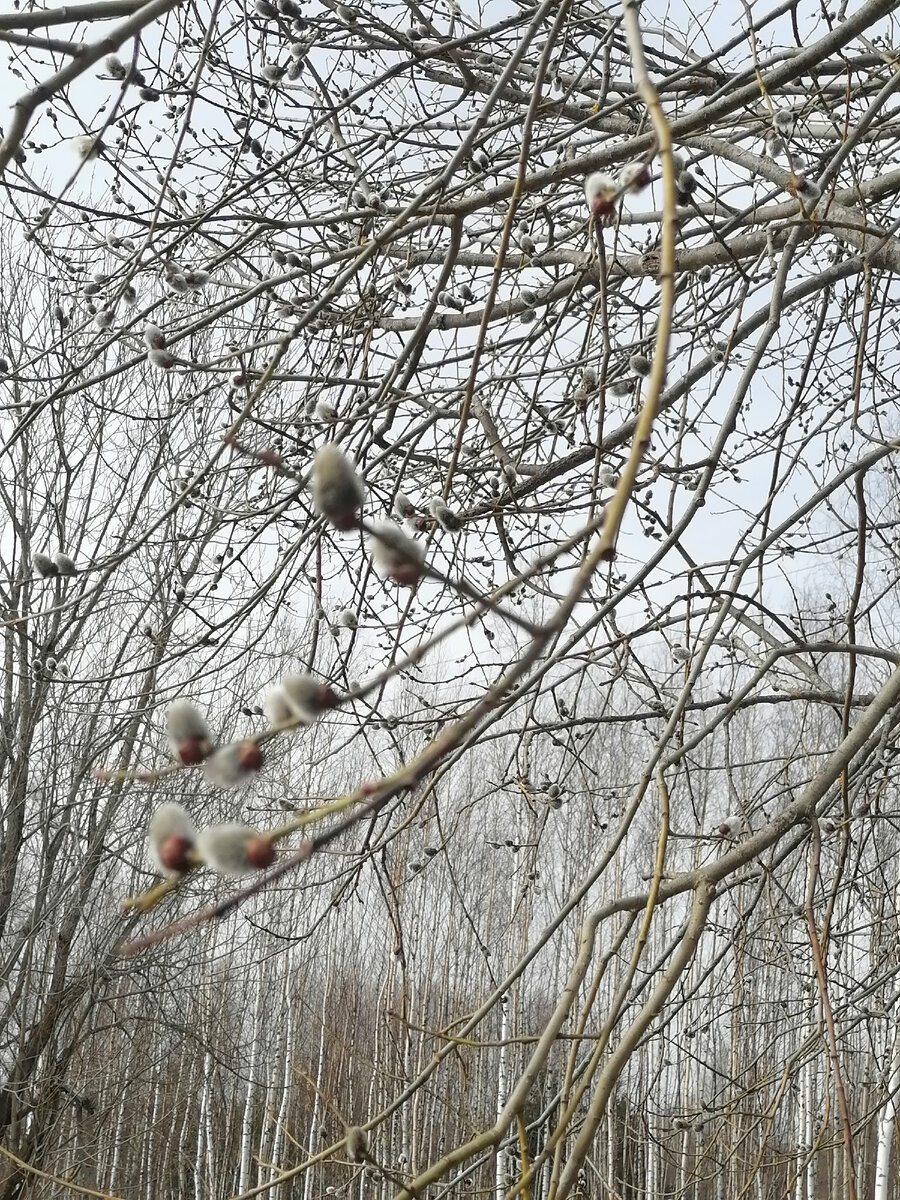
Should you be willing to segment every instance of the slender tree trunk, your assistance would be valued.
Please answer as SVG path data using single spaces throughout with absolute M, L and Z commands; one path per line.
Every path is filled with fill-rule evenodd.
M 898 1091 L 900 1091 L 900 1023 L 895 1021 L 893 1043 L 887 1085 L 887 1097 L 879 1119 L 873 1194 L 873 1200 L 890 1200 L 891 1194 L 889 1187 L 891 1168 L 891 1157 L 898 1106 Z
M 501 1113 L 506 1102 L 509 1088 L 508 1077 L 508 1043 L 510 1028 L 509 1016 L 510 1008 L 509 995 L 500 998 L 500 1043 L 497 1074 L 496 1109 L 497 1115 Z M 496 1200 L 502 1200 L 505 1194 L 508 1159 L 508 1152 L 503 1141 L 496 1152 L 495 1177 L 495 1190 Z
M 264 993 L 264 965 L 261 961 L 258 968 L 256 995 L 254 1009 L 246 1094 L 241 1123 L 240 1142 L 240 1167 L 237 1188 L 238 1192 L 243 1192 L 249 1188 L 252 1156 L 253 1126 L 257 1096 L 257 1076 L 259 1068 L 259 1056 L 262 1022 L 262 1005 Z

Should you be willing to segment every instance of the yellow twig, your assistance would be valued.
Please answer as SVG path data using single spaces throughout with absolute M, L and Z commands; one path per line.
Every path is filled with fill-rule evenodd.
M 662 171 L 663 203 L 661 225 L 659 282 L 660 286 L 660 307 L 653 361 L 644 404 L 639 414 L 628 459 L 622 471 L 620 481 L 607 507 L 600 544 L 603 560 L 614 559 L 616 542 L 626 506 L 633 490 L 639 464 L 650 443 L 652 429 L 666 377 L 668 348 L 671 331 L 675 294 L 676 188 L 670 126 L 662 110 L 657 92 L 650 79 L 644 55 L 638 16 L 639 3 L 635 0 L 624 0 L 624 21 L 636 87 L 648 110 L 657 138 Z
M 101 1192 L 75 1184 L 61 1177 L 43 1171 L 24 1161 L 7 1148 L 0 1145 L 0 1153 L 4 1154 L 21 1169 L 55 1184 L 65 1187 L 80 1194 L 99 1198 L 99 1200 L 123 1200 L 107 1192 Z

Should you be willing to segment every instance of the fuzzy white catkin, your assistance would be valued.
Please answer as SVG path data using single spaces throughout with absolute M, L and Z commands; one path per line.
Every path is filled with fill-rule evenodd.
M 725 818 L 718 827 L 719 834 L 724 838 L 731 838 L 735 837 L 740 833 L 743 826 L 743 817 L 739 814 L 732 814 Z
M 358 620 L 356 614 L 350 609 L 341 609 L 336 616 L 336 624 L 341 627 L 351 630 L 357 629 L 358 625 Z
M 314 460 L 311 486 L 313 503 L 317 511 L 331 520 L 340 529 L 350 528 L 354 514 L 363 504 L 365 493 L 363 483 L 346 454 L 330 441 L 320 448 Z
M 322 710 L 322 703 L 323 685 L 311 676 L 304 674 L 286 674 L 281 681 L 281 686 L 292 704 L 299 719 L 309 722 L 313 721 Z
M 147 361 L 154 369 L 162 371 L 169 371 L 175 364 L 175 359 L 169 352 L 163 349 L 150 349 L 147 353 Z
M 422 545 L 408 536 L 392 521 L 375 522 L 371 528 L 370 546 L 373 557 L 377 565 L 388 574 L 392 575 L 399 569 L 419 569 L 424 562 L 425 552 Z
M 415 506 L 406 494 L 402 492 L 398 492 L 394 501 L 392 511 L 394 516 L 399 520 L 401 520 L 415 516 L 417 511 Z
M 638 192 L 649 183 L 650 175 L 648 165 L 640 161 L 635 161 L 624 165 L 618 173 L 617 184 L 620 189 L 632 192 Z
M 150 323 L 145 325 L 142 335 L 143 341 L 148 348 L 155 349 L 163 349 L 166 345 L 166 337 L 162 330 L 154 324 Z
M 240 761 L 241 743 L 235 742 L 221 747 L 213 752 L 203 763 L 203 772 L 208 782 L 217 787 L 227 789 L 248 783 L 252 773 L 245 768 Z
M 773 124 L 778 133 L 789 138 L 793 132 L 795 121 L 795 115 L 792 109 L 788 108 L 780 108 L 774 113 L 773 120 Z
M 77 570 L 76 562 L 61 550 L 54 553 L 53 560 L 61 576 L 72 576 L 76 574 Z
M 218 874 L 227 877 L 240 877 L 257 872 L 257 868 L 247 860 L 247 841 L 259 836 L 256 830 L 238 823 L 228 823 L 207 828 L 201 831 L 197 840 L 197 852 L 207 866 Z
M 212 742 L 211 732 L 204 716 L 194 704 L 187 700 L 180 699 L 172 702 L 167 706 L 165 719 L 167 739 L 173 755 L 177 756 L 180 744 L 186 741 L 195 739 L 199 742 Z
M 274 727 L 298 724 L 312 724 L 327 706 L 328 687 L 308 674 L 288 674 L 283 677 L 278 686 L 270 690 L 264 702 L 264 712 L 267 718 Z
M 294 724 L 297 719 L 295 708 L 282 686 L 276 686 L 267 693 L 263 705 L 264 714 L 273 728 L 279 728 Z
M 584 188 L 585 199 L 589 209 L 596 216 L 606 214 L 613 204 L 617 193 L 617 182 L 613 177 L 603 172 L 594 172 L 586 177 Z
M 349 1126 L 346 1130 L 346 1147 L 348 1156 L 354 1163 L 363 1163 L 368 1156 L 368 1140 L 366 1132 L 358 1126 Z
M 160 849 L 169 838 L 180 838 L 191 844 L 197 841 L 197 831 L 187 811 L 180 805 L 174 802 L 168 802 L 161 805 L 152 815 L 149 831 L 149 854 L 156 868 L 162 873 L 168 873 L 170 869 L 165 867 L 160 860 Z
M 104 60 L 104 68 L 107 74 L 114 79 L 119 80 L 125 79 L 127 72 L 126 68 L 116 54 L 110 54 Z
M 630 370 L 636 375 L 644 377 L 650 375 L 651 365 L 649 360 L 644 354 L 633 354 L 628 360 Z
M 52 578 L 59 574 L 59 569 L 56 563 L 47 555 L 40 553 L 35 553 L 32 557 L 32 564 L 35 571 L 43 578 Z
M 94 135 L 89 134 L 77 136 L 72 139 L 72 143 L 73 148 L 80 158 L 86 161 L 98 157 L 103 148 L 103 144 L 99 138 Z
M 429 503 L 429 513 L 438 525 L 446 532 L 454 532 L 460 529 L 460 521 L 455 512 L 439 497 L 434 497 Z

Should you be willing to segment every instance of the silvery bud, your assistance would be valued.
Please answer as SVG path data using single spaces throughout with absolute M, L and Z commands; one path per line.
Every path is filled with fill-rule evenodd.
M 777 134 L 771 133 L 766 137 L 765 146 L 765 151 L 767 156 L 773 159 L 786 152 L 786 146 L 783 138 Z
M 461 526 L 458 516 L 440 497 L 434 497 L 429 503 L 429 514 L 444 531 L 455 532 L 459 530 Z
M 421 577 L 425 554 L 424 547 L 416 541 L 410 538 L 393 522 L 385 521 L 375 523 L 371 528 L 370 546 L 373 557 L 376 563 L 386 576 L 402 586 L 415 587 Z
M 773 125 L 776 131 L 785 138 L 790 138 L 793 133 L 795 125 L 795 115 L 793 109 L 789 108 L 780 108 L 774 113 L 773 120 Z
M 50 557 L 41 553 L 37 553 L 32 556 L 32 565 L 39 575 L 44 578 L 51 578 L 59 575 L 59 567 Z
M 124 80 L 127 75 L 127 69 L 118 56 L 114 54 L 110 54 L 104 60 L 104 68 L 107 74 L 114 79 L 119 80 Z
M 150 366 L 157 370 L 164 371 L 168 371 L 174 367 L 176 360 L 167 350 L 161 349 L 150 349 L 147 353 L 147 360 Z
M 262 751 L 254 740 L 249 739 L 231 743 L 216 750 L 205 760 L 203 769 L 206 779 L 215 786 L 226 789 L 249 782 L 250 776 L 261 768 L 264 760 Z
M 197 831 L 186 810 L 178 803 L 168 802 L 157 809 L 152 816 L 149 831 L 149 853 L 154 864 L 162 873 L 183 873 L 196 863 Z
M 100 138 L 95 135 L 90 134 L 73 137 L 71 144 L 76 153 L 81 159 L 85 161 L 96 158 L 100 155 L 105 148 Z
M 225 877 L 242 877 L 269 866 L 275 861 L 275 850 L 271 839 L 250 827 L 235 823 L 210 826 L 202 831 L 197 838 L 197 853 L 204 863 L 216 873 Z
M 639 353 L 631 356 L 628 361 L 629 367 L 633 374 L 644 377 L 649 376 L 651 369 L 651 365 L 650 360 L 644 355 Z
M 617 184 L 620 190 L 634 193 L 640 191 L 650 183 L 650 172 L 648 164 L 639 161 L 635 161 L 625 165 L 618 173 Z
M 213 749 L 214 741 L 205 718 L 202 714 L 189 700 L 175 700 L 168 705 L 166 712 L 166 734 L 172 756 L 186 765 L 194 765 L 203 761 Z
M 326 443 L 317 453 L 313 465 L 311 486 L 313 503 L 316 511 L 327 518 L 336 529 L 344 531 L 354 528 L 358 521 L 358 512 L 364 503 L 365 495 L 363 483 L 349 459 L 340 448 L 333 443 Z
M 336 407 L 331 403 L 324 401 L 318 401 L 315 407 L 315 416 L 321 421 L 328 423 L 333 423 L 337 420 L 339 415 Z
M 615 206 L 618 189 L 616 180 L 612 176 L 600 171 L 591 174 L 586 178 L 584 188 L 585 198 L 589 209 L 595 220 L 600 224 L 608 224 L 611 220 L 615 210 Z
M 354 611 L 350 609 L 342 609 L 336 614 L 335 623 L 340 627 L 352 630 L 358 629 L 358 619 Z
M 368 1138 L 366 1132 L 358 1126 L 350 1126 L 346 1128 L 345 1143 L 348 1156 L 353 1163 L 364 1163 L 368 1157 Z
M 60 575 L 65 576 L 74 576 L 77 572 L 77 566 L 72 558 L 60 550 L 54 554 L 53 559 Z
M 393 514 L 398 520 L 402 520 L 415 517 L 417 513 L 416 507 L 406 495 L 402 492 L 397 492 L 392 509 Z
M 144 342 L 147 347 L 153 349 L 163 349 L 166 345 L 166 338 L 162 330 L 152 323 L 148 323 L 144 328 L 142 336 Z
M 288 674 L 282 678 L 279 685 L 268 693 L 264 706 L 264 713 L 275 728 L 298 724 L 312 724 L 322 712 L 335 706 L 338 698 L 330 686 L 307 674 Z
M 721 822 L 717 828 L 718 835 L 725 839 L 732 839 L 738 836 L 743 827 L 743 817 L 739 814 L 734 814 L 727 817 Z

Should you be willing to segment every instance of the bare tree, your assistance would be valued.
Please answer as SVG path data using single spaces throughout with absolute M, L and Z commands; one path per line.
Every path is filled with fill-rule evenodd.
M 897 642 L 896 216 L 896 3 L 712 7 L 700 20 L 684 5 L 561 2 L 518 7 L 263 0 L 198 7 L 116 1 L 0 15 L 13 103 L 0 146 L 4 207 L 0 344 L 3 838 L 0 848 L 0 1196 L 319 1195 L 567 1197 L 889 1196 L 895 1188 L 898 962 L 895 762 L 900 675 Z

